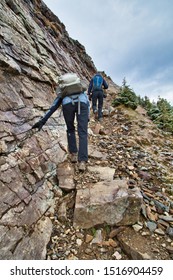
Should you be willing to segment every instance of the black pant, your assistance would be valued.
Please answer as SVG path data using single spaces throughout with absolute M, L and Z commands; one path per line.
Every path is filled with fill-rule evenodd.
M 63 105 L 63 113 L 67 128 L 67 132 L 68 148 L 70 153 L 77 153 L 78 151 L 78 160 L 81 161 L 87 161 L 88 159 L 88 105 L 83 102 L 80 103 L 80 114 L 78 114 L 78 102 L 75 102 L 73 106 L 72 102 L 65 105 Z M 79 146 L 77 149 L 74 120 L 75 120 L 75 116 L 76 114 L 77 122 L 77 127 L 79 139 Z
M 98 91 L 93 91 L 92 94 L 92 107 L 93 111 L 94 111 L 98 109 L 98 115 L 98 119 L 102 118 L 102 114 L 103 100 L 103 91 L 101 90 L 96 90 Z M 97 107 L 97 101 L 98 103 L 98 108 Z

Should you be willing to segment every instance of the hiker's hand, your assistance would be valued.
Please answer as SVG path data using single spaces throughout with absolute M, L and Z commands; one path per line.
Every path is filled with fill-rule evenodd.
M 41 120 L 37 122 L 32 126 L 32 129 L 38 128 L 39 132 L 40 131 L 45 123 L 43 120 Z
M 103 95 L 103 98 L 106 98 L 107 96 L 107 94 L 105 92 Z

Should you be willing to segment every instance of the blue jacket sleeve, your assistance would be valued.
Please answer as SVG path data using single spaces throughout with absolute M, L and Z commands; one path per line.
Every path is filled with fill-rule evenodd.
M 103 86 L 105 90 L 106 88 L 107 90 L 108 86 L 107 82 L 103 79 Z
M 60 106 L 62 102 L 62 98 L 58 96 L 58 98 L 57 96 L 53 103 L 49 110 L 48 110 L 41 120 L 45 123 L 49 118 Z
M 88 89 L 88 95 L 90 95 L 93 85 L 93 79 L 91 79 Z

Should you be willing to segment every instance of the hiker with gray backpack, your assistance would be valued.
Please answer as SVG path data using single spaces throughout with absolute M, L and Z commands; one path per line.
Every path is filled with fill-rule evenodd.
M 104 78 L 102 77 L 101 72 L 97 72 L 92 78 L 89 85 L 88 90 L 89 101 L 90 100 L 92 100 L 92 106 L 93 112 L 95 115 L 95 119 L 98 119 L 98 121 L 102 121 L 103 113 L 102 115 L 103 100 L 106 96 L 106 95 L 103 90 L 108 88 L 108 85 Z
M 89 110 L 90 106 L 87 94 L 85 93 L 86 87 L 82 83 L 79 77 L 74 73 L 67 73 L 60 76 L 58 80 L 58 85 L 56 90 L 57 96 L 50 108 L 42 118 L 32 126 L 32 129 L 38 128 L 39 131 L 50 117 L 60 106 L 62 104 L 63 115 L 66 123 L 67 129 L 67 135 L 68 147 L 71 157 L 71 162 L 75 163 L 75 162 L 79 161 L 79 170 L 83 172 L 86 168 L 86 163 L 88 160 L 88 132 Z M 77 127 L 79 139 L 79 144 L 77 149 L 75 130 L 75 125 L 74 123 L 75 119 L 75 115 L 77 120 Z

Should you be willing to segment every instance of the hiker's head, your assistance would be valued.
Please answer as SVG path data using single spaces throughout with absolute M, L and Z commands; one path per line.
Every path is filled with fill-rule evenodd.
M 96 75 L 102 75 L 102 71 L 97 71 Z

